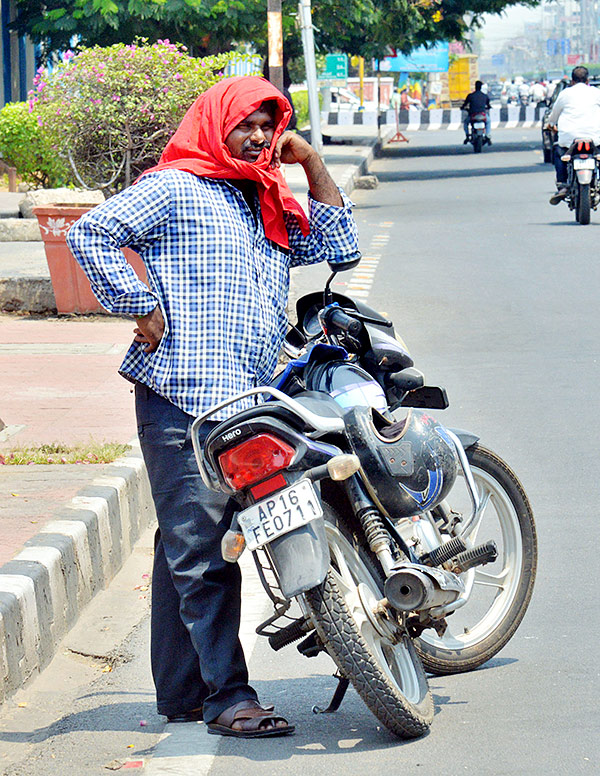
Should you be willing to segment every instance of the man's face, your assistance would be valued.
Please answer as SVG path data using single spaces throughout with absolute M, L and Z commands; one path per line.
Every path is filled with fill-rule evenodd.
M 255 163 L 262 149 L 269 147 L 275 130 L 275 122 L 274 111 L 271 103 L 263 102 L 259 108 L 244 119 L 231 131 L 224 141 L 233 157 L 251 163 Z

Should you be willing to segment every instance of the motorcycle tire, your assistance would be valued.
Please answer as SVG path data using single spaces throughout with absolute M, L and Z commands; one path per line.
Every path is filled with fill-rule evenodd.
M 373 610 L 382 596 L 384 578 L 378 563 L 371 554 L 360 528 L 353 529 L 328 505 L 323 503 L 331 561 L 330 569 L 323 584 L 306 592 L 304 596 L 318 635 L 341 672 L 349 680 L 372 713 L 390 732 L 403 739 L 420 737 L 427 732 L 433 719 L 434 706 L 424 669 L 411 638 L 397 623 L 375 615 Z
M 480 134 L 476 134 L 474 138 L 473 144 L 474 148 L 474 153 L 480 153 L 482 152 L 483 144 L 483 138 Z
M 507 644 L 521 623 L 532 597 L 537 563 L 537 539 L 533 513 L 523 487 L 514 473 L 501 458 L 477 443 L 466 451 L 482 504 L 480 517 L 468 535 L 472 545 L 494 539 L 498 548 L 498 558 L 494 563 L 469 570 L 461 575 L 468 591 L 473 590 L 466 604 L 447 617 L 447 630 L 441 637 L 429 628 L 416 641 L 417 650 L 427 671 L 439 675 L 471 671 L 489 660 Z M 453 509 L 453 490 L 449 493 L 448 502 Z
M 549 164 L 547 163 L 552 163 L 553 159 L 553 154 L 552 149 L 543 148 L 544 163 Z
M 590 209 L 591 205 L 590 200 L 590 184 L 578 184 L 578 193 L 576 211 L 576 220 L 582 225 L 588 225 L 590 222 Z

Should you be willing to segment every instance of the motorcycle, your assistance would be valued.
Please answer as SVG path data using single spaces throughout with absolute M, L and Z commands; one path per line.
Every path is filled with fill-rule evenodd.
M 236 563 L 245 547 L 252 552 L 260 580 L 275 610 L 257 629 L 275 651 L 298 641 L 297 650 L 308 658 L 327 651 L 337 666 L 338 685 L 327 708 L 314 707 L 315 714 L 337 711 L 350 682 L 379 722 L 401 739 L 425 735 L 433 720 L 434 706 L 425 671 L 440 675 L 473 670 L 493 657 L 512 638 L 526 611 L 533 591 L 537 556 L 534 517 L 522 484 L 504 461 L 481 444 L 476 434 L 443 426 L 429 412 L 449 406 L 445 389 L 428 385 L 390 321 L 365 304 L 330 290 L 337 266 L 322 291 L 303 296 L 297 303 L 297 322 L 286 335 L 284 349 L 290 360 L 272 383 L 247 390 L 212 408 L 193 422 L 192 439 L 200 473 L 207 486 L 233 497 L 239 506 L 222 544 L 223 558 Z M 200 429 L 216 412 L 235 407 L 235 414 L 213 427 L 202 445 Z
M 469 115 L 469 122 L 467 140 L 473 145 L 474 153 L 481 153 L 483 146 L 489 142 L 486 132 L 486 112 L 481 112 L 479 113 L 474 113 Z
M 598 166 L 600 158 L 600 151 L 591 139 L 575 139 L 571 146 L 561 158 L 567 165 L 567 183 L 568 193 L 566 200 L 570 210 L 575 210 L 576 222 L 587 226 L 590 222 L 590 212 L 593 207 L 595 211 L 600 201 Z

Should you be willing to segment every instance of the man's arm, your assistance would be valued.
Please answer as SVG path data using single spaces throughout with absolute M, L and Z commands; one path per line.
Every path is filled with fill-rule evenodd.
M 563 95 L 565 90 L 562 91 L 564 92 L 560 94 L 555 103 L 551 111 L 546 120 L 546 125 L 555 125 L 557 122 L 559 117 L 562 112 L 564 106 L 564 102 Z
M 342 207 L 343 203 L 339 190 L 326 168 L 320 156 L 301 136 L 295 133 L 285 131 L 279 139 L 275 147 L 273 155 L 273 165 L 278 167 L 282 164 L 301 164 L 305 172 L 312 197 L 321 203 Z

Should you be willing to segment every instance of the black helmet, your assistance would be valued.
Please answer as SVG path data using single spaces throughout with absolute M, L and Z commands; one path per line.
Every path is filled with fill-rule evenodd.
M 361 461 L 361 469 L 370 494 L 386 514 L 392 518 L 409 517 L 432 509 L 446 497 L 456 479 L 458 467 L 455 447 L 445 428 L 427 413 L 410 409 L 404 420 L 391 422 L 372 408 L 356 407 L 345 414 L 346 430 L 353 449 Z

